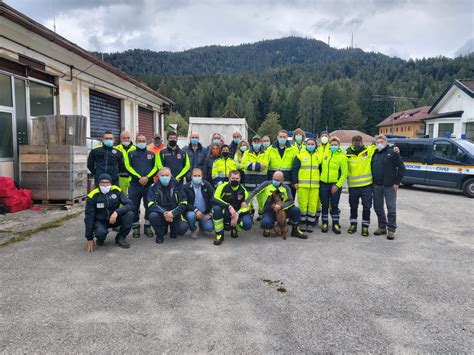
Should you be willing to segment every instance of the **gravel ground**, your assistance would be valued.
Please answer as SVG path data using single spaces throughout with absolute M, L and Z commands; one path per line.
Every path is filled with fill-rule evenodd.
M 473 347 L 473 221 L 474 200 L 455 194 L 413 188 L 400 190 L 397 240 L 389 241 L 384 238 L 313 233 L 308 240 L 262 238 L 258 227 L 236 239 L 227 238 L 221 247 L 212 246 L 212 236 L 203 236 L 196 241 L 183 237 L 158 245 L 146 237 L 130 240 L 132 247 L 126 250 L 115 247 L 112 238 L 91 255 L 86 254 L 82 217 L 66 222 L 64 226 L 39 233 L 30 240 L 1 248 L 0 352 L 76 353 L 80 352 L 123 353 L 160 352 L 275 353 L 353 352 L 392 353 L 472 353 Z M 344 231 L 348 226 L 347 193 L 341 202 Z

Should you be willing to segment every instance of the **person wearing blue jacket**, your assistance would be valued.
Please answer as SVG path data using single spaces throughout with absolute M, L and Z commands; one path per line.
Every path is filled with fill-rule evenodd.
M 178 235 L 184 235 L 188 229 L 188 224 L 183 216 L 187 206 L 186 194 L 182 191 L 182 186 L 177 180 L 172 177 L 171 170 L 166 167 L 162 167 L 158 173 L 158 179 L 148 190 L 148 195 L 149 219 L 156 235 L 156 243 L 163 243 L 165 237 L 170 226 L 170 238 L 176 239 Z
M 124 160 L 121 151 L 114 147 L 114 137 L 112 133 L 108 131 L 103 133 L 102 141 L 102 145 L 93 148 L 88 155 L 87 163 L 87 167 L 94 179 L 96 187 L 99 183 L 98 178 L 100 175 L 105 173 L 111 176 L 113 185 L 119 185 L 119 172 L 124 170 L 123 169 Z

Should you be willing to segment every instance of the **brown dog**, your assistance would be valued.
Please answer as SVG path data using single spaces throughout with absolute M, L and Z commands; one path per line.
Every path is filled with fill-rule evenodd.
M 274 233 L 271 237 L 282 237 L 285 241 L 287 234 L 288 230 L 287 219 L 287 214 L 285 210 L 279 209 L 276 213 L 276 223 L 274 227 Z M 271 206 L 273 210 L 276 205 L 282 206 L 283 202 L 281 193 L 277 190 L 272 193 L 271 197 L 272 201 Z

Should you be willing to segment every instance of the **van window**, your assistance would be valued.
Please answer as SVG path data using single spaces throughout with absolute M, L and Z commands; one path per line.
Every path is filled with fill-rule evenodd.
M 401 156 L 403 161 L 412 162 L 425 162 L 426 160 L 427 147 L 427 143 L 398 143 L 394 144 L 399 147 Z
M 450 142 L 444 141 L 439 141 L 434 143 L 433 148 L 433 153 L 435 157 L 444 158 L 442 159 L 447 159 L 460 162 L 462 157 L 463 153 L 457 146 Z

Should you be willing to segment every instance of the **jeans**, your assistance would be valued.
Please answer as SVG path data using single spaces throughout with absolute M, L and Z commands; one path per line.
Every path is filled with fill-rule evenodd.
M 396 205 L 397 193 L 394 191 L 392 186 L 388 187 L 373 184 L 373 193 L 374 209 L 377 215 L 378 219 L 378 229 L 387 229 L 394 232 L 397 228 L 396 221 Z M 386 216 L 384 205 L 384 199 L 387 207 L 387 214 Z
M 213 217 L 215 228 L 216 234 L 222 233 L 224 229 L 224 223 L 230 223 L 231 217 L 229 212 L 227 208 L 224 208 L 216 204 L 213 208 Z M 253 220 L 252 216 L 248 213 L 240 213 L 237 225 L 241 229 L 246 230 L 250 230 L 253 224 Z
M 370 210 L 372 206 L 373 194 L 373 186 L 371 185 L 361 187 L 357 187 L 349 188 L 350 219 L 350 224 L 357 224 L 358 220 L 358 214 L 359 200 L 362 200 L 362 205 L 363 209 L 362 216 L 362 225 L 367 226 L 370 224 Z
M 96 221 L 94 225 L 94 235 L 98 241 L 105 241 L 108 233 L 108 228 L 115 228 L 120 226 L 120 229 L 114 240 L 125 239 L 129 233 L 132 227 L 132 223 L 134 216 L 134 214 L 131 210 L 124 215 L 122 216 L 119 215 L 117 219 L 115 224 L 112 225 L 107 222 L 100 221 Z
M 339 224 L 340 213 L 339 204 L 341 193 L 341 188 L 338 188 L 337 192 L 333 194 L 330 189 L 336 184 L 332 183 L 325 183 L 320 180 L 320 196 L 322 208 L 322 223 L 327 224 L 329 219 L 329 205 L 331 206 L 330 213 L 332 218 L 333 224 Z
M 149 220 L 148 205 L 147 194 L 149 185 L 143 186 L 136 182 L 132 182 L 128 190 L 128 195 L 130 199 L 134 205 L 135 211 L 135 216 L 133 222 L 133 227 L 139 227 L 140 204 L 142 200 L 145 208 L 145 225 L 149 225 Z
M 203 219 L 198 220 L 195 212 L 193 211 L 187 211 L 185 217 L 189 225 L 189 227 L 191 231 L 195 231 L 197 229 L 196 225 L 196 221 L 200 222 L 199 223 L 199 226 L 202 231 L 208 232 L 212 232 L 214 229 L 214 224 L 212 218 L 206 221 L 202 220 Z
M 276 211 L 271 210 L 269 211 L 264 211 L 260 225 L 262 229 L 270 229 L 274 227 L 276 219 L 275 212 Z M 299 208 L 295 206 L 292 206 L 286 210 L 287 216 L 289 219 L 291 224 L 293 225 L 297 225 L 300 223 L 301 213 Z
M 168 223 L 165 219 L 162 213 L 154 212 L 150 212 L 149 219 L 151 224 L 155 232 L 156 236 L 162 237 L 166 235 L 168 230 L 168 225 L 170 228 L 170 234 L 174 236 L 179 235 L 184 235 L 188 229 L 188 225 L 184 219 L 180 216 L 174 218 L 172 223 Z

